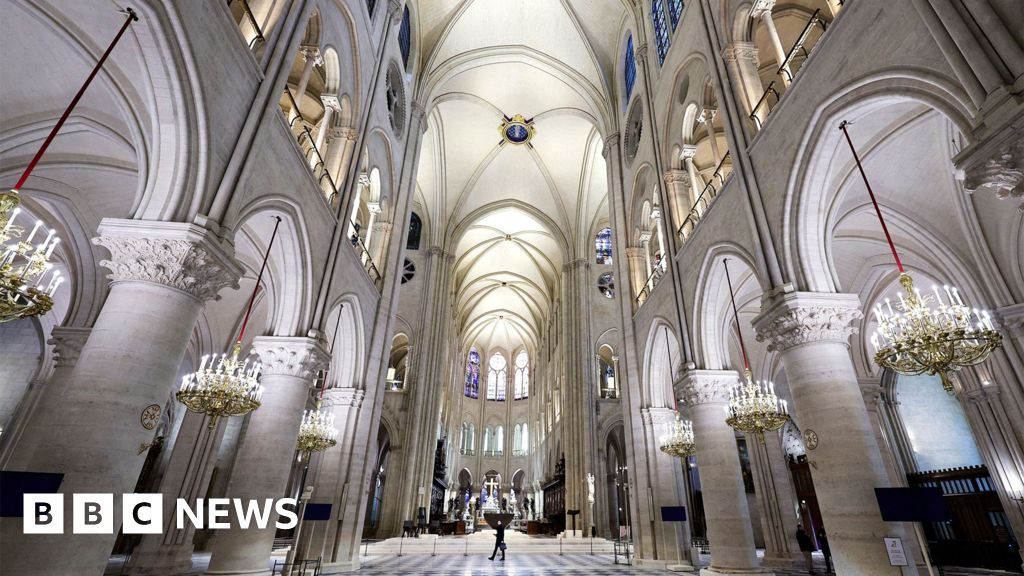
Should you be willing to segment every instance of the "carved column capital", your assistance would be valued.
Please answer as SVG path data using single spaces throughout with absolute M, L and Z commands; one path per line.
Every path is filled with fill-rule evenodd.
M 51 336 L 47 343 L 54 346 L 54 353 L 57 367 L 71 367 L 76 364 L 82 349 L 93 329 L 85 327 L 53 327 Z
M 641 417 L 645 426 L 651 426 L 656 429 L 665 428 L 674 422 L 676 414 L 675 410 L 665 407 L 652 407 L 641 409 Z
M 675 387 L 677 394 L 686 406 L 695 406 L 703 404 L 724 404 L 728 402 L 731 390 L 739 380 L 739 373 L 729 370 L 688 370 L 683 372 Z
M 1005 199 L 1009 198 L 1020 199 L 1024 198 L 1024 136 L 999 149 L 991 157 L 964 170 L 964 187 L 968 192 L 991 191 L 1000 199 Z M 1020 204 L 1017 210 L 1024 211 L 1024 204 Z
M 1024 338 L 1024 304 L 1014 304 L 993 310 L 996 327 L 1008 336 L 1014 338 Z
M 674 184 L 689 185 L 689 173 L 685 170 L 668 170 L 663 175 L 663 179 L 666 184 Z
M 873 410 L 882 399 L 883 389 L 881 385 L 881 378 L 872 376 L 870 377 L 859 377 L 858 382 L 865 404 L 869 411 Z
M 323 64 L 322 54 L 318 46 L 310 45 L 305 45 L 300 47 L 300 53 L 304 60 L 304 62 L 308 62 L 312 61 L 314 65 L 318 66 Z
M 323 399 L 323 406 L 330 408 L 359 408 L 365 395 L 364 390 L 348 387 L 340 387 L 336 388 L 330 388 L 324 392 Z
M 647 60 L 648 56 L 648 44 L 645 42 L 636 46 L 635 51 L 636 60 L 640 63 L 646 65 Z
M 388 12 L 390 19 L 392 25 L 400 25 L 403 15 L 403 9 L 404 3 L 400 0 L 388 0 Z
M 762 304 L 762 313 L 753 321 L 759 342 L 768 342 L 769 351 L 781 351 L 810 342 L 832 341 L 846 344 L 850 335 L 858 331 L 852 323 L 862 317 L 859 300 L 855 294 L 791 292 L 781 294 Z
M 100 261 L 100 265 L 112 271 L 107 277 L 113 282 L 149 282 L 163 285 L 182 291 L 202 301 L 219 299 L 218 292 L 226 287 L 238 288 L 238 282 L 243 268 L 233 259 L 233 248 L 214 236 L 212 232 L 194 224 L 112 219 L 104 219 L 99 227 L 100 236 L 93 239 L 93 243 L 108 249 L 111 259 Z
M 983 405 L 992 402 L 998 403 L 1001 390 L 999 385 L 994 383 L 984 384 L 980 387 L 965 391 L 963 394 L 968 403 L 975 405 Z
M 756 46 L 752 43 L 740 42 L 736 42 L 726 46 L 722 52 L 722 57 L 727 63 L 731 62 L 744 61 L 750 62 L 754 67 L 758 67 L 758 55 Z
M 253 342 L 253 352 L 259 356 L 263 367 L 263 374 L 289 376 L 307 379 L 312 377 L 317 371 L 327 366 L 330 358 L 328 352 L 320 340 L 307 337 L 284 337 L 265 336 L 255 338 Z
M 619 145 L 620 132 L 612 132 L 605 137 L 602 153 L 603 157 L 607 160 L 613 149 Z
M 698 116 L 697 120 L 702 123 L 712 122 L 717 114 L 717 108 L 703 108 Z
M 775 5 L 775 0 L 754 0 L 750 13 L 750 17 L 753 19 L 757 19 L 761 18 L 766 14 L 770 15 Z

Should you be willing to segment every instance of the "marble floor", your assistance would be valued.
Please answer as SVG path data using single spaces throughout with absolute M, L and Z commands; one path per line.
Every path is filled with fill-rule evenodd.
M 345 572 L 327 567 L 320 573 L 325 576 L 341 574 L 353 574 L 360 576 L 581 576 L 589 575 L 600 576 L 619 574 L 670 574 L 666 570 L 616 564 L 612 555 L 569 554 L 562 556 L 555 554 L 514 554 L 510 552 L 504 562 L 488 560 L 488 554 L 454 555 L 441 555 L 409 554 L 399 557 L 393 555 L 381 556 L 370 555 L 361 558 L 362 566 L 358 572 Z M 942 576 L 1011 576 L 1019 573 L 953 568 L 943 568 Z M 209 562 L 209 553 L 196 553 L 193 558 L 193 574 L 203 574 Z M 123 557 L 113 557 L 106 573 L 107 576 L 123 574 Z M 774 569 L 775 576 L 805 576 L 807 572 L 795 569 Z M 824 576 L 824 560 L 817 552 L 813 558 L 817 574 Z

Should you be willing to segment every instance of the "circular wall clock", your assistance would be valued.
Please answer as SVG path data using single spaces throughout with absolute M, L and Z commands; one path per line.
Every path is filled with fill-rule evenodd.
M 151 404 L 142 411 L 140 418 L 141 425 L 147 430 L 153 430 L 159 422 L 161 414 L 161 407 L 157 404 Z
M 803 433 L 803 438 L 806 449 L 810 450 L 814 450 L 818 446 L 819 440 L 818 435 L 811 429 L 806 429 Z

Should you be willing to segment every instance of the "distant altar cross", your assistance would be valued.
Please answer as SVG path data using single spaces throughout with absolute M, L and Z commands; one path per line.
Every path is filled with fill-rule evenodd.
M 488 482 L 483 483 L 489 488 L 488 492 L 491 498 L 494 498 L 496 495 L 496 489 L 500 484 L 493 478 Z

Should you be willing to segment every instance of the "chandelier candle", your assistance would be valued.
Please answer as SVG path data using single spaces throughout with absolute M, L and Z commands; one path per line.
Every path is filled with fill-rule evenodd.
M 770 381 L 754 381 L 740 326 L 731 279 L 726 258 L 723 262 L 727 280 L 737 333 L 744 362 L 744 381 L 736 384 L 730 391 L 730 400 L 725 408 L 726 422 L 733 428 L 742 432 L 754 434 L 760 442 L 764 444 L 764 432 L 779 430 L 789 419 L 787 401 L 778 399 L 774 390 L 774 384 Z
M 887 228 L 879 206 L 847 129 L 849 122 L 843 121 L 839 126 L 844 135 L 865 185 L 899 272 L 899 282 L 906 292 L 898 294 L 899 303 L 895 305 L 886 297 L 884 308 L 879 302 L 873 312 L 879 327 L 870 339 L 875 351 L 875 361 L 879 366 L 904 375 L 930 374 L 940 376 L 945 391 L 953 392 L 954 386 L 947 373 L 982 362 L 1001 344 L 1002 336 L 993 326 L 989 312 L 966 306 L 956 287 L 944 286 L 941 292 L 936 284 L 932 286 L 933 295 L 921 293 L 914 285 L 912 278 L 905 270 Z
M 672 427 L 669 432 L 660 438 L 661 445 L 660 447 L 661 451 L 671 456 L 679 458 L 684 458 L 695 454 L 696 450 L 692 422 L 688 420 L 682 420 L 677 411 Z

